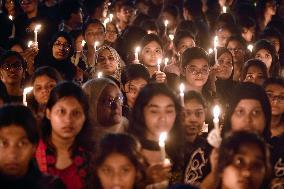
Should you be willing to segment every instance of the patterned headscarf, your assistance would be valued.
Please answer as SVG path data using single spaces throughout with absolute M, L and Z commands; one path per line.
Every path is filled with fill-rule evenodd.
M 122 67 L 126 66 L 125 65 L 123 61 L 120 57 L 116 50 L 113 48 L 109 46 L 105 45 L 103 45 L 103 46 L 99 48 L 96 54 L 97 55 L 96 58 L 95 65 L 92 69 L 91 72 L 92 78 L 97 77 L 97 72 L 96 67 L 98 63 L 97 62 L 98 56 L 104 49 L 108 49 L 114 58 L 117 64 L 117 68 L 115 72 L 111 75 L 110 76 L 114 77 L 116 79 L 120 82 L 121 78 L 121 73 Z

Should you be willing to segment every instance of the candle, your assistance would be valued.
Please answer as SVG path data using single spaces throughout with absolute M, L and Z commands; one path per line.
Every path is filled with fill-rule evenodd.
M 215 64 L 218 64 L 217 52 L 218 40 L 218 36 L 215 36 L 214 39 L 214 45 L 215 59 Z
M 13 20 L 13 16 L 11 15 L 10 15 L 7 17 L 11 20 Z
M 81 45 L 83 48 L 85 46 L 86 42 L 85 40 L 82 40 Z
M 211 48 L 209 48 L 208 51 L 209 54 L 213 53 L 213 49 Z
M 97 46 L 98 48 L 99 42 L 97 41 L 95 41 L 94 46 L 95 51 L 97 51 Z
M 167 28 L 169 21 L 167 20 L 164 21 L 165 31 L 165 35 L 167 32 Z
M 27 45 L 29 49 L 32 45 L 34 43 L 32 42 L 34 41 L 29 41 Z
M 38 41 L 37 37 L 38 33 L 39 29 L 40 31 L 41 25 L 39 24 L 35 26 L 34 33 L 34 42 L 37 43 Z
M 173 34 L 169 34 L 169 37 L 172 42 L 174 38 L 174 35 Z
M 160 72 L 160 65 L 162 60 L 160 59 L 158 59 L 157 64 L 157 71 Z
M 167 66 L 169 59 L 170 58 L 165 58 L 164 61 L 165 68 Z
M 109 21 L 112 22 L 113 16 L 113 14 L 109 14 Z
M 213 117 L 214 128 L 218 130 L 219 128 L 219 119 L 220 113 L 221 111 L 219 106 L 217 105 L 215 105 L 213 109 L 213 115 L 214 119 Z
M 170 159 L 166 158 L 164 160 L 164 165 L 171 165 L 171 163 Z
M 103 74 L 101 73 L 103 72 L 99 72 L 98 71 L 97 78 L 101 78 Z
M 184 93 L 185 87 L 183 83 L 181 83 L 179 87 L 180 93 L 180 98 L 182 107 L 184 107 Z
M 253 45 L 251 44 L 250 43 L 247 47 L 247 48 L 251 53 L 253 49 Z
M 227 11 L 227 7 L 225 6 L 222 7 L 223 13 L 226 13 Z
M 138 46 L 135 48 L 135 58 L 134 63 L 137 63 L 138 65 L 139 61 L 139 53 L 141 48 Z
M 159 145 L 161 152 L 161 160 L 164 162 L 166 158 L 165 146 L 165 142 L 167 138 L 167 132 L 162 132 L 159 137 Z
M 27 105 L 27 94 L 31 92 L 33 89 L 33 87 L 28 87 L 24 89 L 23 94 L 23 103 L 26 107 Z
M 108 24 L 110 19 L 108 18 L 107 18 L 106 18 L 103 23 L 103 24 L 106 29 L 107 22 Z

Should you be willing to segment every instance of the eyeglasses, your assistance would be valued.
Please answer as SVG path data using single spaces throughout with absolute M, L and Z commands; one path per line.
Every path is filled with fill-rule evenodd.
M 105 60 L 111 61 L 115 61 L 115 58 L 112 56 L 107 57 L 101 56 L 99 58 L 98 56 L 97 62 L 99 63 L 107 61 Z
M 61 43 L 57 41 L 57 42 L 54 43 L 54 46 L 58 47 L 58 48 L 62 46 L 65 50 L 69 51 L 71 49 L 71 45 L 67 43 Z
M 282 95 L 274 95 L 271 93 L 267 93 L 268 98 L 272 101 L 274 101 L 274 100 L 279 102 L 280 103 L 284 103 L 284 96 Z
M 18 63 L 6 64 L 8 63 L 4 64 L 0 67 L 3 69 L 7 71 L 10 71 L 12 69 L 17 70 L 21 70 L 23 68 L 22 64 Z
M 103 104 L 105 107 L 109 107 L 111 108 L 117 105 L 118 104 L 120 106 L 124 105 L 123 104 L 123 96 L 121 95 L 119 96 L 112 98 L 114 97 L 108 97 L 103 100 Z
M 205 75 L 209 74 L 210 69 L 208 67 L 206 68 L 199 69 L 188 66 L 187 65 L 186 70 L 187 72 L 194 75 L 199 75 L 197 74 Z

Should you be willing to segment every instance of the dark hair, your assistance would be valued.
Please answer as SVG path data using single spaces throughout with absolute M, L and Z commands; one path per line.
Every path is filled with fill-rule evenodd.
M 58 84 L 53 88 L 50 94 L 50 96 L 46 106 L 47 109 L 51 110 L 56 103 L 63 98 L 68 97 L 74 97 L 79 102 L 82 107 L 84 111 L 85 119 L 82 129 L 79 134 L 78 134 L 72 147 L 80 145 L 81 146 L 87 149 L 92 150 L 93 150 L 92 135 L 93 135 L 92 130 L 89 123 L 89 116 L 88 112 L 89 108 L 88 99 L 81 87 L 76 84 L 72 82 L 66 82 L 66 81 Z M 52 128 L 50 120 L 49 120 L 45 117 L 43 120 L 42 128 L 43 138 L 47 142 L 49 138 L 50 137 Z
M 263 86 L 264 90 L 268 85 L 274 84 L 279 85 L 284 88 L 284 78 L 280 77 L 272 77 L 268 79 L 264 82 Z
M 111 154 L 116 153 L 117 153 L 124 156 L 128 158 L 135 168 L 137 172 L 135 186 L 134 184 L 134 189 L 138 189 L 143 188 L 144 184 L 144 180 L 146 179 L 146 163 L 141 152 L 141 148 L 140 144 L 135 138 L 130 135 L 120 133 L 122 134 L 108 134 L 103 137 L 100 142 L 98 146 L 98 150 L 96 154 L 94 163 L 95 169 L 97 173 L 97 170 Z M 95 174 L 94 179 L 93 183 L 94 182 L 96 186 L 93 188 L 101 189 L 102 187 L 98 177 L 96 173 Z
M 8 50 L 10 51 L 7 51 L 1 56 L 0 61 L 0 66 L 2 66 L 6 60 L 6 59 L 11 57 L 15 57 L 19 60 L 20 60 L 21 65 L 22 63 L 23 70 L 26 70 L 27 66 L 27 65 L 23 58 L 18 52 L 12 51 Z
M 81 35 L 83 35 L 83 33 L 81 29 L 76 29 L 69 32 L 69 33 L 71 37 L 72 37 L 74 42 L 75 42 L 76 39 Z
M 232 128 L 231 123 L 231 118 L 234 112 L 236 107 L 242 99 L 251 99 L 259 101 L 260 104 L 264 113 L 265 121 L 265 127 L 263 132 L 262 135 L 266 141 L 269 141 L 271 133 L 270 132 L 271 112 L 271 108 L 269 100 L 263 88 L 253 83 L 248 82 L 246 83 L 241 83 L 236 85 L 233 89 L 231 94 L 230 101 L 226 110 L 226 112 L 224 120 L 224 126 L 222 130 L 222 134 L 223 136 L 228 133 L 231 132 Z
M 161 12 L 166 12 L 173 16 L 175 19 L 178 19 L 179 15 L 179 11 L 177 7 L 173 4 L 169 4 L 167 5 L 163 8 Z
M 199 104 L 200 103 L 203 107 L 204 108 L 208 107 L 207 106 L 207 102 L 206 101 L 201 94 L 195 91 L 189 91 L 185 93 L 184 98 L 185 103 L 186 101 L 197 100 Z
M 157 25 L 155 21 L 151 19 L 146 19 L 142 21 L 141 22 L 139 26 L 145 30 L 148 31 L 148 30 L 155 31 L 158 33 L 159 30 Z
M 240 35 L 240 31 L 238 31 L 238 29 L 235 24 L 231 23 L 229 24 L 225 24 L 221 26 L 216 28 L 216 31 L 222 30 L 220 31 L 227 30 L 231 33 L 231 36 L 238 35 Z
M 239 35 L 234 35 L 230 37 L 229 37 L 226 43 L 225 47 L 227 47 L 229 43 L 229 42 L 233 41 L 237 41 L 242 47 L 245 52 L 246 48 L 246 42 L 244 38 Z
M 256 54 L 259 50 L 264 49 L 268 51 L 271 54 L 272 58 L 272 63 L 269 72 L 271 74 L 269 75 L 274 77 L 279 76 L 279 69 L 280 71 L 279 65 L 280 67 L 278 60 L 277 54 L 275 48 L 269 41 L 265 39 L 260 39 L 262 40 L 258 40 L 254 45 L 254 47 L 252 53 L 252 57 L 255 57 Z
M 194 40 L 197 36 L 198 32 L 198 30 L 196 25 L 193 21 L 185 20 L 184 20 L 180 22 L 177 27 L 175 35 L 178 35 L 176 34 L 180 31 L 186 31 L 190 33 L 191 33 L 191 34 L 193 37 Z
M 5 103 L 3 104 L 7 103 L 11 102 L 10 101 L 8 93 L 5 85 L 2 81 L 1 79 L 0 82 L 0 99 Z
M 222 55 L 226 53 L 228 53 L 231 57 L 233 61 L 233 57 L 232 54 L 227 48 L 223 47 L 217 47 L 217 58 L 218 58 Z M 215 55 L 216 54 L 213 53 L 209 54 L 210 64 L 210 66 L 214 66 L 215 62 Z
M 100 7 L 104 5 L 104 0 L 84 0 L 83 3 L 85 9 L 88 15 L 93 15 L 98 7 Z
M 218 29 L 223 26 L 230 25 L 235 25 L 236 23 L 235 17 L 230 13 L 222 13 L 224 14 L 220 14 L 217 19 L 216 21 L 216 25 L 215 28 Z
M 148 82 L 150 78 L 150 76 L 149 72 L 145 66 L 141 64 L 131 64 L 126 66 L 125 66 L 122 71 L 121 76 L 121 81 L 122 85 L 124 85 L 129 81 L 139 78 L 143 78 L 144 80 Z
M 163 44 L 161 40 L 157 35 L 153 34 L 146 34 L 142 39 L 140 43 L 141 49 L 142 49 L 147 45 L 153 41 L 157 42 L 161 47 L 163 50 Z
M 241 72 L 240 81 L 244 81 L 245 79 L 249 68 L 253 66 L 256 67 L 260 68 L 260 69 L 263 73 L 264 78 L 265 76 L 265 81 L 268 77 L 268 74 L 266 65 L 261 60 L 255 59 L 251 59 L 245 62 Z
M 202 18 L 205 22 L 206 20 L 206 18 L 202 10 L 202 1 L 200 0 L 188 0 L 184 1 L 183 7 L 185 8 L 194 19 Z
M 53 57 L 53 54 L 52 49 L 54 44 L 60 36 L 61 37 L 62 37 L 66 39 L 68 43 L 69 44 L 71 45 L 68 56 L 66 59 L 71 59 L 69 58 L 73 55 L 74 49 L 74 43 L 73 39 L 70 34 L 64 31 L 60 31 L 53 35 L 53 36 L 49 44 L 49 52 L 52 57 Z
M 218 159 L 217 168 L 217 172 L 220 176 L 221 175 L 225 168 L 231 164 L 232 164 L 234 157 L 239 153 L 241 148 L 244 147 L 249 144 L 252 144 L 257 145 L 263 156 L 264 164 L 266 171 L 266 173 L 262 184 L 261 189 L 265 189 L 268 188 L 268 183 L 270 171 L 270 165 L 269 150 L 267 145 L 263 139 L 258 135 L 254 133 L 243 131 L 238 132 L 231 133 L 231 135 L 224 137 L 219 148 Z
M 87 29 L 89 26 L 89 25 L 94 24 L 98 25 L 102 27 L 105 33 L 105 28 L 101 21 L 97 19 L 92 19 L 91 18 L 87 19 L 87 21 L 83 24 L 82 29 L 82 31 L 84 36 Z
M 254 19 L 250 17 L 247 17 L 240 19 L 239 22 L 240 27 L 245 28 L 246 28 L 256 27 L 256 24 Z
M 278 39 L 280 44 L 280 49 L 281 49 L 283 41 L 283 37 L 280 32 L 276 29 L 272 27 L 266 27 L 262 32 L 259 37 L 259 39 L 266 39 L 270 37 L 273 37 Z
M 209 65 L 209 58 L 207 52 L 203 49 L 199 47 L 194 47 L 186 49 L 182 55 L 182 61 L 181 59 L 182 65 L 183 70 L 188 64 L 190 64 L 191 61 L 195 59 L 203 59 L 207 61 Z
M 182 39 L 187 38 L 193 38 L 191 39 L 195 40 L 194 36 L 189 32 L 187 31 L 182 30 L 184 31 L 179 31 L 175 33 L 174 39 L 173 42 L 175 47 L 177 48 L 178 45 Z
M 22 105 L 10 104 L 9 105 L 5 105 L 1 108 L 0 109 L 0 128 L 7 127 L 8 127 L 13 124 L 24 129 L 27 135 L 30 142 L 35 145 L 37 144 L 39 140 L 39 136 L 38 131 L 36 125 L 36 121 L 30 109 Z
M 72 13 L 76 14 L 77 13 L 78 13 L 81 7 L 81 4 L 77 1 L 79 0 L 63 0 L 63 1 L 59 3 L 59 8 L 61 16 L 63 20 L 67 20 L 70 19 Z

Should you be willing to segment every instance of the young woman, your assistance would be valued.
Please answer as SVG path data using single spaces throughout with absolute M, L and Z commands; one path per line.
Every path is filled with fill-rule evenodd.
M 166 152 L 173 164 L 172 170 L 175 175 L 176 179 L 182 179 L 181 177 L 182 173 L 180 164 L 183 164 L 181 143 L 183 145 L 182 135 L 180 131 L 179 117 L 181 109 L 179 103 L 174 94 L 167 86 L 163 84 L 152 83 L 145 86 L 140 92 L 135 102 L 133 109 L 133 115 L 130 121 L 129 132 L 136 136 L 142 144 L 142 154 L 146 159 L 150 167 L 148 169 L 149 182 L 152 184 L 161 182 L 167 180 L 167 173 L 169 170 L 169 164 L 164 164 L 159 145 L 159 137 L 162 132 L 166 132 L 168 136 L 169 140 L 166 141 Z
M 127 134 L 107 134 L 100 142 L 97 153 L 96 154 L 94 163 L 95 167 L 95 171 L 93 183 L 93 188 L 100 189 L 122 188 L 125 189 L 141 189 L 145 187 L 146 173 L 146 169 L 145 161 L 141 153 L 141 147 L 137 140 L 133 137 Z
M 42 130 L 42 134 L 43 136 L 37 148 L 36 157 L 39 167 L 42 172 L 57 176 L 64 182 L 68 189 L 81 189 L 85 187 L 85 183 L 90 174 L 90 163 L 91 153 L 93 152 L 94 144 L 92 137 L 92 128 L 89 123 L 88 112 L 88 103 L 86 95 L 80 87 L 73 83 L 69 82 L 63 82 L 53 88 L 46 106 L 46 116 L 43 121 Z
M 248 132 L 243 131 L 241 132 L 237 132 L 223 139 L 219 151 L 217 173 L 220 177 L 217 189 L 231 189 L 235 188 L 242 189 L 249 188 L 260 189 L 269 188 L 268 185 L 269 184 L 270 162 L 268 146 L 262 138 L 256 134 Z
M 242 70 L 240 80 L 242 82 L 249 82 L 254 83 L 258 85 L 262 86 L 262 85 L 268 77 L 268 73 L 266 65 L 261 61 L 257 59 L 252 59 L 245 62 L 245 63 Z
M 31 82 L 30 82 L 33 87 L 33 92 L 29 99 L 28 100 L 28 105 L 33 111 L 38 122 L 39 124 L 45 115 L 46 105 L 49 98 L 49 96 L 50 92 L 53 88 L 58 82 L 62 81 L 62 77 L 61 76 L 54 68 L 50 67 L 39 67 L 33 74 L 31 78 Z
M 105 41 L 108 45 L 113 47 L 116 42 L 119 33 L 117 28 L 114 22 L 110 22 L 106 24 L 106 30 Z

